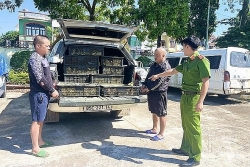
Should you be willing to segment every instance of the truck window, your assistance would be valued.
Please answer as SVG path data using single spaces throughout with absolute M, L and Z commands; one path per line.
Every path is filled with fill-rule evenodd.
M 172 69 L 173 68 L 174 68 L 179 65 L 180 58 L 167 58 L 168 61 Z
M 219 69 L 219 67 L 221 59 L 221 55 L 217 55 L 215 56 L 206 56 L 206 57 L 210 62 L 210 69 Z
M 236 67 L 250 67 L 250 56 L 247 56 L 245 53 L 241 52 L 237 52 L 233 51 L 232 53 L 231 51 L 230 58 L 230 65 Z

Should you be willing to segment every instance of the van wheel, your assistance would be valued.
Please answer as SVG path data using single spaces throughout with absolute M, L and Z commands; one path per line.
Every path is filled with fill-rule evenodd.
M 53 122 L 59 122 L 59 113 L 57 112 L 53 112 L 48 109 L 47 112 L 44 122 L 46 123 Z
M 119 114 L 123 111 L 121 110 L 111 110 L 110 113 L 112 118 L 121 118 L 124 117 Z
M 226 95 L 218 94 L 218 97 L 223 98 L 229 98 L 230 96 L 231 95 Z

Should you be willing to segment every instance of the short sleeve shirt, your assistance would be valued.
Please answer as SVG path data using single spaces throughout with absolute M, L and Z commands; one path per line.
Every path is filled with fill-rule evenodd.
M 196 51 L 193 55 L 186 60 L 180 65 L 178 65 L 175 69 L 179 72 L 183 74 L 182 83 L 182 90 L 186 91 L 201 92 L 202 80 L 204 78 L 210 77 L 210 63 L 208 59 L 202 56 L 198 56 L 201 55 L 197 52 Z

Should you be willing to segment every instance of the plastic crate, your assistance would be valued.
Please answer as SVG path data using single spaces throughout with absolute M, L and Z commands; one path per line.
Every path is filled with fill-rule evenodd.
M 124 71 L 124 68 L 123 67 L 109 66 L 102 66 L 102 73 L 108 75 L 123 75 Z
M 97 56 L 72 56 L 66 55 L 64 58 L 64 64 L 67 65 L 81 66 L 85 66 L 89 67 L 94 66 L 99 66 L 99 57 Z
M 123 66 L 123 57 L 114 57 L 102 56 L 101 59 L 101 65 L 106 66 L 119 66 L 119 67 Z
M 103 86 L 102 84 L 101 89 L 101 96 L 138 96 L 140 93 L 140 87 L 138 86 Z
M 92 74 L 98 74 L 99 72 L 99 66 L 83 66 L 79 65 L 79 66 L 68 65 L 64 65 L 64 68 L 65 74 L 83 74 L 87 75 Z
M 124 76 L 122 75 L 105 75 L 99 74 L 101 75 L 90 75 L 90 82 L 93 83 L 102 83 L 117 84 L 123 84 L 123 82 Z
M 102 56 L 103 54 L 103 47 L 94 47 L 96 46 L 92 47 L 94 46 L 89 47 L 91 46 L 75 45 L 71 45 L 73 46 L 69 46 L 69 54 L 72 55 L 87 55 L 98 56 Z
M 89 77 L 89 75 L 71 75 L 65 74 L 64 76 L 64 80 L 65 82 L 76 83 L 89 83 L 90 82 Z
M 100 86 L 96 84 L 72 84 L 64 83 L 66 84 L 57 85 L 59 93 L 61 97 L 87 97 L 100 96 Z

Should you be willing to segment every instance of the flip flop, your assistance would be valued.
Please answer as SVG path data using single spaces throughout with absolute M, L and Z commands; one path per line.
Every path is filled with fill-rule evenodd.
M 52 146 L 54 144 L 51 142 L 45 142 L 44 144 L 39 146 L 40 148 L 44 148 Z
M 164 139 L 164 137 L 160 137 L 157 135 L 155 135 L 155 136 L 150 139 L 150 140 L 154 141 L 158 141 Z
M 49 156 L 49 153 L 44 150 L 41 149 L 38 153 L 34 154 L 36 153 L 32 153 L 34 156 L 44 158 Z
M 157 132 L 153 132 L 152 129 L 144 131 L 148 134 L 157 134 Z

